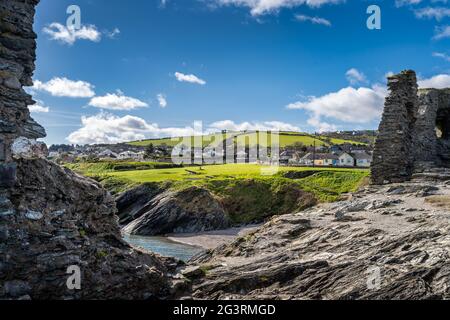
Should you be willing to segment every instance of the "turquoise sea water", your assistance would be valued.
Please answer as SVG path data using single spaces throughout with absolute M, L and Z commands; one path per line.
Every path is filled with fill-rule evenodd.
M 203 250 L 202 248 L 188 245 L 172 241 L 166 238 L 162 237 L 148 237 L 129 235 L 124 235 L 124 238 L 126 241 L 134 246 L 140 247 L 146 250 L 159 254 L 163 256 L 174 257 L 183 261 L 187 261 L 195 255 Z

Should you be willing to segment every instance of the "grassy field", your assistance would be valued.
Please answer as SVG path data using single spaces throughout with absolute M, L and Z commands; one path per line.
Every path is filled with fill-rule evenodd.
M 162 189 L 183 190 L 194 186 L 206 189 L 219 198 L 226 211 L 234 223 L 239 224 L 261 221 L 270 216 L 299 211 L 317 202 L 329 202 L 336 201 L 344 193 L 355 191 L 366 181 L 369 175 L 369 170 L 326 168 L 302 168 L 282 167 L 273 175 L 267 176 L 261 174 L 262 166 L 253 164 L 235 164 L 193 167 L 117 171 L 115 166 L 118 163 L 98 163 L 94 164 L 82 164 L 68 165 L 68 167 L 99 181 L 109 190 L 115 194 L 125 191 L 141 184 L 150 184 Z M 306 174 L 306 177 L 295 179 L 286 175 Z
M 90 176 L 95 175 L 100 175 L 108 173 L 116 172 L 129 171 L 137 171 L 159 169 L 177 168 L 181 168 L 183 166 L 171 163 L 149 162 L 140 162 L 118 161 L 98 161 L 100 162 L 91 163 L 85 162 L 65 164 L 65 168 L 66 167 L 76 172 L 86 175 Z
M 339 139 L 330 139 L 330 143 L 328 143 L 325 137 L 317 136 L 318 137 L 304 133 L 284 132 L 280 132 L 278 137 L 281 148 L 292 145 L 296 143 L 301 143 L 307 146 L 311 146 L 315 144 L 318 146 L 328 146 L 331 144 L 341 144 L 346 143 L 363 144 L 355 141 Z M 266 146 L 271 144 L 271 139 L 258 139 L 259 135 L 256 133 L 232 133 L 235 141 L 240 145 L 255 145 L 257 140 L 261 146 Z M 172 147 L 182 142 L 182 138 L 167 138 L 165 139 L 155 139 L 132 142 L 130 142 L 131 145 L 140 146 L 146 146 L 150 144 L 157 146 L 164 144 Z M 204 146 L 221 144 L 226 137 L 222 134 L 218 134 L 206 135 L 202 137 Z M 191 136 L 191 145 L 193 145 L 194 138 Z
M 362 181 L 370 175 L 368 170 L 328 168 L 302 168 L 282 167 L 273 175 L 262 175 L 262 166 L 254 164 L 228 164 L 226 165 L 219 165 L 196 167 L 122 171 L 115 171 L 109 170 L 103 171 L 99 170 L 79 172 L 97 179 L 114 192 L 119 192 L 136 185 L 147 183 L 170 184 L 172 188 L 180 189 L 191 186 L 207 187 L 217 192 L 221 190 L 219 186 L 229 186 L 245 180 L 265 181 L 266 183 L 293 182 L 303 190 L 313 192 L 320 201 L 334 201 L 339 198 L 340 194 L 355 191 Z M 310 171 L 315 172 L 311 176 L 301 179 L 293 179 L 285 178 L 286 172 L 303 172 Z
M 261 173 L 264 167 L 256 164 L 227 164 L 225 165 L 216 165 L 197 167 L 162 169 L 153 170 L 135 171 L 109 172 L 108 175 L 122 179 L 127 179 L 131 181 L 139 183 L 169 181 L 190 181 L 210 179 L 251 178 L 271 178 L 271 176 L 264 177 Z M 283 167 L 279 167 L 279 171 L 276 176 L 288 171 L 317 171 L 317 168 Z M 320 171 L 343 172 L 360 173 L 365 171 L 350 169 L 326 168 L 321 168 Z

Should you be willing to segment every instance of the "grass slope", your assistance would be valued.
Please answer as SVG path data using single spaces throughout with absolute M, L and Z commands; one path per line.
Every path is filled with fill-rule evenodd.
M 342 193 L 354 192 L 369 175 L 368 170 L 364 170 L 329 168 L 300 168 L 280 167 L 278 172 L 271 176 L 265 176 L 261 174 L 261 166 L 253 164 L 235 164 L 181 168 L 172 168 L 139 170 L 117 171 L 116 163 L 97 163 L 93 164 L 80 164 L 68 165 L 68 167 L 93 178 L 99 181 L 109 190 L 115 194 L 119 193 L 141 184 L 156 184 L 163 189 L 181 190 L 194 186 L 207 189 L 220 200 L 233 222 L 237 224 L 261 221 L 270 216 L 299 211 L 319 201 L 324 202 L 336 201 Z M 309 172 L 310 175 L 305 178 L 297 179 L 286 178 L 286 173 Z M 131 166 L 136 163 L 128 163 L 127 166 Z M 123 162 L 119 168 L 123 168 Z M 151 163 L 147 165 L 155 165 Z
M 329 139 L 330 143 L 327 142 L 326 137 L 310 135 L 305 133 L 285 132 L 280 132 L 278 136 L 280 147 L 284 148 L 284 147 L 292 145 L 296 143 L 301 143 L 307 146 L 313 146 L 315 142 L 316 146 L 328 146 L 331 144 L 342 144 L 346 143 L 357 144 L 364 144 L 356 141 L 333 138 Z M 259 139 L 259 133 L 230 133 L 234 137 L 234 141 L 241 145 L 245 144 L 246 146 L 251 145 L 255 145 L 258 140 L 261 146 L 266 146 L 271 144 L 271 140 L 269 137 L 268 141 L 263 141 L 266 139 Z M 165 144 L 172 147 L 181 143 L 184 138 L 181 137 L 177 138 L 154 139 L 131 142 L 128 144 L 136 146 L 145 146 L 152 144 L 155 146 L 159 146 Z M 215 145 L 219 145 L 226 139 L 226 135 L 220 134 L 215 134 L 202 136 L 203 142 L 203 146 Z M 190 136 L 192 146 L 194 143 L 194 138 Z

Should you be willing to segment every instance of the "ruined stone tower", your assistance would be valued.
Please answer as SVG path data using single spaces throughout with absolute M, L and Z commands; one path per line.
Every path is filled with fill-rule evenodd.
M 415 71 L 408 70 L 388 78 L 388 86 L 390 93 L 386 100 L 385 107 L 379 129 L 379 134 L 375 146 L 372 168 L 372 183 L 377 184 L 403 182 L 411 179 L 414 172 L 418 172 L 437 167 L 450 167 L 450 89 L 418 89 Z
M 34 17 L 34 8 L 39 0 L 0 1 L 0 31 L 1 35 L 0 40 L 0 187 L 13 186 L 16 173 L 16 165 L 12 156 L 11 146 L 16 138 L 21 137 L 33 139 L 46 137 L 45 130 L 30 117 L 28 106 L 35 103 L 21 86 L 32 86 L 32 76 L 34 69 L 36 43 L 35 42 L 36 36 L 32 28 Z

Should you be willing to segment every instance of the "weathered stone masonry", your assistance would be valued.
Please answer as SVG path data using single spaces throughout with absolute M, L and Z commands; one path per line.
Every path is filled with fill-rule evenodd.
M 437 167 L 450 167 L 450 89 L 418 89 L 415 71 L 408 70 L 388 78 L 388 87 L 391 93 L 386 99 L 385 108 L 379 128 L 379 134 L 375 146 L 372 168 L 372 183 L 379 184 L 409 181 L 415 172 L 420 172 Z
M 37 4 L 38 0 L 24 0 L 20 1 L 0 1 L 0 128 L 0 186 L 13 186 L 17 167 L 12 158 L 11 146 L 14 140 L 20 137 L 35 139 L 45 137 L 45 130 L 32 119 L 27 106 L 35 103 L 22 87 L 32 85 L 32 76 L 34 69 L 35 52 L 36 46 L 35 42 L 36 36 L 32 28 L 35 13 L 34 8 Z

